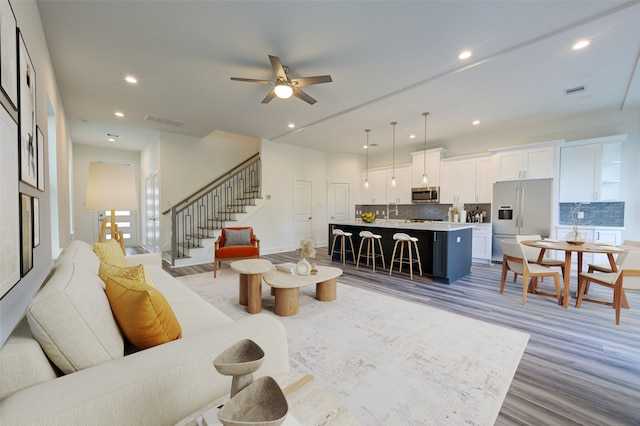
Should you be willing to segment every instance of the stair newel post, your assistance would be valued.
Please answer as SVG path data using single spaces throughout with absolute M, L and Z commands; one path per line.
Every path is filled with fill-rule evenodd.
M 177 231 L 176 227 L 177 221 L 177 215 L 176 208 L 172 206 L 171 211 L 171 216 L 170 214 L 171 220 L 171 262 L 172 266 L 175 266 L 175 260 L 177 257 Z

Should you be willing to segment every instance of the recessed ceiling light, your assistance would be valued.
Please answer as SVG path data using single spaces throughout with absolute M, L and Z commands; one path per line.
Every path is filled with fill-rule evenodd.
M 479 125 L 480 123 L 480 121 L 478 120 L 474 120 L 472 123 L 472 125 Z
M 586 47 L 590 44 L 590 41 L 588 40 L 580 40 L 573 45 L 573 50 L 577 50 L 582 49 Z
M 458 55 L 459 59 L 466 59 L 472 56 L 472 52 L 468 50 L 466 50 L 462 52 Z
M 411 139 L 415 139 L 416 135 L 415 137 L 415 134 L 412 134 L 408 137 Z
M 127 83 L 135 84 L 137 83 L 137 79 L 134 77 L 129 75 L 125 77 L 125 81 L 129 82 Z
M 110 142 L 114 142 L 117 140 L 113 138 L 111 138 L 106 139 Z
M 288 126 L 290 128 L 294 128 L 295 126 L 295 124 L 293 123 L 289 123 Z
M 120 117 L 124 117 L 124 113 L 120 112 L 121 111 L 116 111 L 114 114 L 115 116 Z

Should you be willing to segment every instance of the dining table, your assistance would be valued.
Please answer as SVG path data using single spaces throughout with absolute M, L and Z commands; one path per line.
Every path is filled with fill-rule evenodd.
M 520 242 L 524 245 L 541 249 L 536 263 L 541 264 L 547 250 L 565 251 L 564 279 L 563 302 L 563 308 L 568 308 L 570 298 L 569 294 L 570 282 L 571 261 L 573 252 L 577 252 L 577 273 L 578 279 L 582 269 L 583 257 L 584 253 L 591 253 L 606 254 L 612 271 L 617 273 L 617 267 L 615 255 L 630 251 L 640 251 L 639 247 L 603 243 L 585 242 L 580 244 L 564 241 L 552 239 L 546 239 L 542 240 L 526 240 Z

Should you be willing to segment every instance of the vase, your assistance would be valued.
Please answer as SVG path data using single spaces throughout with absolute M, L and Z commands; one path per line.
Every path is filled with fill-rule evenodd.
M 307 258 L 303 258 L 297 263 L 296 268 L 296 270 L 299 276 L 300 275 L 305 276 L 310 275 L 312 269 L 310 263 L 305 259 Z
M 585 243 L 586 239 L 586 234 L 576 230 L 568 233 L 565 238 L 567 243 L 577 245 L 581 245 Z

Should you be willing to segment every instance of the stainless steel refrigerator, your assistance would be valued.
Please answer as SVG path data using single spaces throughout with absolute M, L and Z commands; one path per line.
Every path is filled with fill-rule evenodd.
M 515 241 L 515 236 L 533 234 L 547 237 L 551 234 L 552 202 L 552 188 L 553 179 L 539 179 L 535 180 L 510 181 L 494 183 L 493 189 L 492 218 L 493 235 L 492 248 L 492 261 L 502 261 L 503 252 L 500 244 L 500 240 Z

